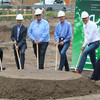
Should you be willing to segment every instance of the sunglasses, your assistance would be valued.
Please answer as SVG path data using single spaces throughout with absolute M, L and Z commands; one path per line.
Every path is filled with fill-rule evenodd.
M 41 16 L 41 14 L 37 14 L 39 15 L 35 15 L 37 16 Z

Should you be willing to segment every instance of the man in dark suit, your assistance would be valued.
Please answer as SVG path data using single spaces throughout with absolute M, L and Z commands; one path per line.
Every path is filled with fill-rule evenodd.
M 89 77 L 87 77 L 91 80 L 100 80 L 100 57 L 97 62 L 93 72 L 91 76 Z
M 6 69 L 5 68 L 4 66 L 2 69 L 2 65 L 3 57 L 3 51 L 0 47 L 0 69 L 1 71 Z
M 3 51 L 0 47 L 0 56 L 1 62 L 2 64 L 3 56 Z
M 13 26 L 11 35 L 11 39 L 13 42 L 13 46 L 15 58 L 16 64 L 18 69 L 21 69 L 19 68 L 24 69 L 25 55 L 25 49 L 27 48 L 26 39 L 27 31 L 27 27 L 26 27 L 22 24 L 23 18 L 24 17 L 20 14 L 19 13 L 16 17 L 17 24 L 14 26 Z M 18 57 L 19 54 L 20 58 L 20 62 L 19 62 Z M 20 63 L 21 61 L 21 67 L 20 64 L 18 63 Z M 18 51 L 18 55 L 17 54 Z

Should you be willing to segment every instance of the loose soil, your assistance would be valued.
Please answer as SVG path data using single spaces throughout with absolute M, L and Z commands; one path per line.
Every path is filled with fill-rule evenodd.
M 22 100 L 37 100 L 42 99 L 40 100 L 47 99 L 51 99 L 49 100 L 58 99 L 72 97 L 89 95 L 92 94 L 100 94 L 100 86 L 98 82 L 88 80 L 88 78 L 87 77 L 91 75 L 92 72 L 90 71 L 83 71 L 82 76 L 81 74 L 79 78 L 77 74 L 73 73 L 71 69 L 70 72 L 66 72 L 63 70 L 62 72 L 56 71 L 54 71 L 55 61 L 55 49 L 54 42 L 55 44 L 54 37 L 54 33 L 55 25 L 60 21 L 55 17 L 47 17 L 47 20 L 50 24 L 50 34 L 51 40 L 48 47 L 46 54 L 45 63 L 45 68 L 46 69 L 37 71 L 36 66 L 36 59 L 34 54 L 33 51 L 32 45 L 30 40 L 27 36 L 27 41 L 28 49 L 27 47 L 25 58 L 26 56 L 25 65 L 25 69 L 23 70 L 17 70 L 16 65 L 14 60 L 14 56 L 12 47 L 12 43 L 10 39 L 12 26 L 17 23 L 16 22 L 15 20 L 4 20 L 0 21 L 0 46 L 3 50 L 4 54 L 3 65 L 7 69 L 2 72 L 0 72 L 0 98 L 3 100 L 3 99 Z M 71 67 L 72 48 L 72 38 L 70 47 L 67 52 L 67 53 L 69 64 Z M 69 21 L 74 27 L 74 14 L 69 14 L 71 15 L 66 15 L 66 20 Z M 25 19 L 23 23 L 28 27 L 33 20 L 34 19 Z M 49 72 L 50 75 L 50 73 L 52 74 L 44 79 L 42 78 L 38 79 L 37 75 L 41 75 L 39 76 L 42 77 L 42 75 L 47 76 Z M 63 77 L 66 79 L 64 79 L 61 80 L 61 73 L 65 74 L 64 75 Z M 58 66 L 59 64 L 60 57 L 58 53 Z M 51 77 L 55 77 L 55 75 L 57 79 L 48 79 Z M 33 73 L 34 74 L 37 76 L 34 78 L 32 78 Z M 72 77 L 69 79 L 65 78 L 65 77 L 69 77 L 67 76 Z M 78 78 L 72 78 L 77 76 Z M 26 78 L 24 77 L 26 74 Z M 16 76 L 17 74 L 17 78 Z

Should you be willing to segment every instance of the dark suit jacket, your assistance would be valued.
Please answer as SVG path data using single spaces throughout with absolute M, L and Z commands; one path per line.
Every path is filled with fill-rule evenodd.
M 27 48 L 26 39 L 27 31 L 27 27 L 26 27 L 22 24 L 21 28 L 20 29 L 19 36 L 19 40 L 17 41 L 17 34 L 17 29 L 18 25 L 16 24 L 17 25 L 13 26 L 11 35 L 11 39 L 13 42 L 16 41 L 18 42 L 17 43 L 17 45 L 19 48 L 23 47 L 23 44 L 25 48 Z M 14 49 L 14 44 L 13 47 Z

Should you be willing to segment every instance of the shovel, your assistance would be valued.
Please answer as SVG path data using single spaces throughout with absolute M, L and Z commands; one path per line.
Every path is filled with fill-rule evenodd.
M 20 69 L 22 69 L 21 66 L 20 58 L 18 52 L 18 50 L 16 50 L 17 55 L 19 63 Z M 16 49 L 16 45 L 15 43 L 15 47 Z
M 81 51 L 77 62 L 75 69 L 76 72 L 77 68 L 77 67 L 79 63 L 82 53 L 82 49 Z
M 38 58 L 39 60 L 38 55 L 38 44 L 36 44 L 37 48 L 37 69 L 39 69 L 39 61 Z
M 55 66 L 55 70 L 57 70 L 57 61 L 58 49 L 58 43 L 56 46 L 56 57 Z

